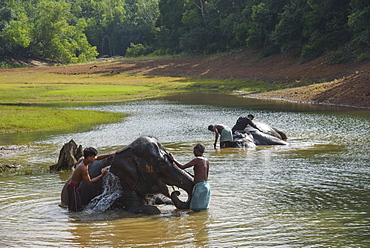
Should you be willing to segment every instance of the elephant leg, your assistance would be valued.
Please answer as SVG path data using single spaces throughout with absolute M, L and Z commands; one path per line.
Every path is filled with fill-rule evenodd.
M 117 199 L 113 206 L 114 208 L 123 209 L 128 212 L 131 213 L 137 214 L 156 215 L 160 214 L 160 210 L 156 207 L 155 206 L 147 205 L 146 199 L 143 199 L 138 193 L 133 190 L 129 189 L 129 187 L 126 187 L 123 192 L 121 198 Z
M 145 205 L 147 206 L 142 206 L 136 207 L 134 206 L 125 210 L 129 211 L 128 212 L 136 214 L 156 215 L 160 214 L 160 210 L 157 207 L 149 205 Z
M 155 194 L 157 195 L 148 195 L 147 201 L 148 201 L 150 205 L 159 205 L 163 204 L 168 205 L 173 205 L 173 204 L 172 200 L 168 197 L 164 195 L 160 194 Z

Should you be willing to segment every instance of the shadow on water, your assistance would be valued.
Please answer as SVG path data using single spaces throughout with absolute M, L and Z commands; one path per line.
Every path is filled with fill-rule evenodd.
M 233 107 L 254 110 L 282 111 L 297 112 L 338 112 L 352 114 L 366 113 L 370 110 L 342 106 L 318 104 L 300 103 L 283 101 L 279 100 L 259 99 L 220 93 L 206 92 L 192 92 L 190 93 L 184 93 L 161 98 L 165 100 L 174 101 L 184 104 L 201 104 L 215 106 L 233 108 Z M 239 114 L 246 114 L 245 111 Z

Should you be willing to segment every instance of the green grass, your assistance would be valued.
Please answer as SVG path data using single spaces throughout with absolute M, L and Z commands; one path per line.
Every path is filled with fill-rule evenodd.
M 47 103 L 70 102 L 107 102 L 131 100 L 158 96 L 174 88 L 173 85 L 177 85 L 175 88 L 185 84 L 177 79 L 166 77 L 153 77 L 116 75 L 112 76 L 104 75 L 69 75 L 47 74 L 17 74 L 15 75 L 0 75 L 0 103 Z
M 205 90 L 206 91 L 225 91 L 230 92 L 234 90 L 243 90 L 251 92 L 259 92 L 284 88 L 290 85 L 275 84 L 259 81 L 232 79 L 225 80 L 217 79 L 204 79 L 145 76 L 111 75 L 72 75 L 50 74 L 20 74 L 0 75 L 0 103 L 49 103 L 72 102 L 106 102 L 123 101 L 161 96 L 181 91 Z
M 114 113 L 85 110 L 81 111 L 66 109 L 60 109 L 43 107 L 25 106 L 14 106 L 0 105 L 0 134 L 29 132 L 34 131 L 58 131 L 73 130 L 83 126 L 91 126 L 101 124 L 121 121 L 125 115 L 121 113 Z
M 118 113 L 107 113 L 92 111 L 87 112 L 89 117 L 85 116 L 86 111 L 70 110 L 51 108 L 49 106 L 68 106 L 106 102 L 112 102 L 133 100 L 164 96 L 185 91 L 218 91 L 231 92 L 235 90 L 241 90 L 251 92 L 259 92 L 270 90 L 279 89 L 288 85 L 265 83 L 267 82 L 232 79 L 225 80 L 211 79 L 199 79 L 178 77 L 140 76 L 131 76 L 122 74 L 112 75 L 95 74 L 91 75 L 36 74 L 25 73 L 21 74 L 4 74 L 0 72 L 0 134 L 25 132 L 45 130 L 53 131 L 72 127 L 76 125 L 94 125 L 119 121 L 123 116 Z

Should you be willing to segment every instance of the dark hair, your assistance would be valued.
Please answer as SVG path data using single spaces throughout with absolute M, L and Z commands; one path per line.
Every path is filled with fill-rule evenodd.
M 208 130 L 212 131 L 214 128 L 214 126 L 213 125 L 209 125 L 208 128 Z
M 248 117 L 250 117 L 254 118 L 255 117 L 251 114 L 249 114 Z
M 85 148 L 83 152 L 84 154 L 84 156 L 85 158 L 93 156 L 95 157 L 98 153 L 96 149 L 92 147 L 87 147 L 89 148 Z
M 205 146 L 203 144 L 199 143 L 195 145 L 194 148 L 195 149 L 196 149 L 203 154 L 205 149 Z

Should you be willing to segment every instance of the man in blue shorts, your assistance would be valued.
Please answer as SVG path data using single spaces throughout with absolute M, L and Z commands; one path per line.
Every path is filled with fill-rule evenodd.
M 193 167 L 194 173 L 194 185 L 192 193 L 192 197 L 190 203 L 190 210 L 196 211 L 205 210 L 209 209 L 210 195 L 210 187 L 208 182 L 209 166 L 209 162 L 203 155 L 205 149 L 204 145 L 199 143 L 194 147 L 193 152 L 196 157 L 189 162 L 183 165 L 176 160 L 170 152 L 169 157 L 172 162 L 176 164 L 179 168 L 184 169 L 191 167 Z
M 217 142 L 217 141 L 220 136 L 220 148 L 223 148 L 230 147 L 230 142 L 234 141 L 233 140 L 232 130 L 227 126 L 220 124 L 216 124 L 218 125 L 209 125 L 208 128 L 209 131 L 215 132 L 215 138 L 214 147 L 216 150 Z

